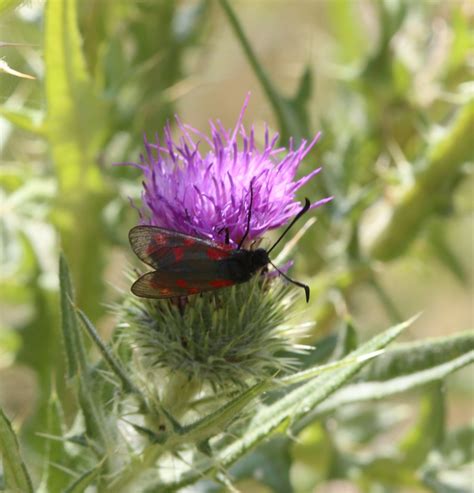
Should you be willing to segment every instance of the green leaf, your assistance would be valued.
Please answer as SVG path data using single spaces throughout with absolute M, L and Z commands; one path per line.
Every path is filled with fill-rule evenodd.
M 252 424 L 252 430 L 242 439 L 242 443 L 237 442 L 229 447 L 232 453 L 239 454 L 262 439 L 288 419 L 292 422 L 296 421 L 307 413 L 339 388 L 367 363 L 367 359 L 362 358 L 362 361 L 357 360 L 349 365 L 330 374 L 321 376 L 302 385 L 288 394 L 277 402 L 257 413 Z M 358 358 L 383 348 L 399 335 L 402 331 L 412 323 L 413 319 L 398 325 L 375 337 L 370 341 L 348 355 L 349 359 Z
M 62 327 L 68 365 L 68 374 L 69 378 L 76 376 L 79 382 L 78 398 L 85 419 L 87 435 L 90 440 L 95 440 L 100 446 L 98 452 L 100 456 L 105 450 L 111 449 L 110 445 L 112 441 L 111 430 L 107 425 L 104 415 L 104 406 L 91 378 L 91 371 L 86 358 L 86 351 L 82 336 L 79 330 L 75 311 L 72 306 L 73 294 L 69 270 L 65 258 L 61 254 L 59 271 L 60 279 L 60 289 L 62 320 Z
M 119 379 L 125 392 L 133 392 L 139 394 L 138 390 L 133 383 L 128 377 L 126 371 L 101 339 L 96 329 L 92 323 L 82 310 L 76 308 L 76 311 L 84 327 L 95 344 L 101 353 L 104 359 L 115 374 Z M 144 402 L 143 397 L 142 400 Z
M 456 358 L 471 350 L 474 350 L 474 331 L 466 331 L 451 336 L 434 339 L 425 339 L 421 341 L 399 344 L 386 351 L 383 357 L 376 360 L 373 364 L 366 368 L 358 375 L 357 380 L 362 381 L 370 381 L 374 380 L 381 381 L 412 373 L 436 366 Z
M 358 356 L 348 356 L 344 359 L 321 365 L 289 375 L 280 379 L 274 384 L 269 384 L 267 388 L 277 387 L 284 385 L 290 385 L 306 381 L 314 378 L 324 373 L 345 367 L 351 364 L 365 362 L 381 355 L 384 351 L 375 351 L 373 352 Z
M 417 421 L 408 432 L 400 444 L 399 449 L 402 455 L 402 459 L 405 464 L 412 468 L 418 467 L 423 463 L 430 451 L 440 446 L 444 437 L 445 408 L 444 395 L 441 382 L 437 382 L 428 389 L 421 402 L 419 416 Z
M 182 442 L 198 441 L 206 439 L 218 430 L 224 429 L 242 410 L 246 406 L 259 395 L 268 390 L 277 389 L 285 385 L 291 385 L 313 379 L 321 374 L 352 365 L 355 363 L 364 363 L 380 354 L 377 350 L 363 355 L 355 356 L 350 355 L 345 359 L 324 365 L 317 366 L 294 374 L 276 381 L 271 380 L 260 382 L 251 387 L 238 395 L 214 412 L 184 427 L 180 427 L 175 431 L 178 433 L 167 442 L 168 446 L 172 446 Z
M 301 110 L 304 110 L 312 94 L 313 80 L 311 65 L 307 65 L 304 70 L 300 78 L 297 90 L 296 91 L 294 99 L 292 101 L 295 107 L 301 108 Z
M 44 114 L 41 112 L 23 109 L 19 110 L 15 110 L 2 107 L 0 110 L 0 115 L 17 127 L 37 135 L 43 136 L 45 132 L 42 122 Z
M 79 366 L 85 367 L 84 357 L 85 352 L 79 332 L 77 324 L 77 319 L 74 311 L 69 301 L 74 299 L 73 290 L 68 267 L 65 257 L 61 253 L 59 265 L 60 300 L 62 320 L 62 331 L 66 355 L 67 375 L 70 380 L 77 374 Z M 81 358 L 81 363 L 78 362 L 78 358 Z
M 291 493 L 293 490 L 290 480 L 290 468 L 292 462 L 289 447 L 290 449 L 291 442 L 289 438 L 282 436 L 276 436 L 260 446 L 254 451 L 240 460 L 231 470 L 230 474 L 234 482 L 247 478 L 252 478 L 270 487 L 272 492 L 279 493 Z
M 288 108 L 286 112 L 290 118 L 288 122 L 293 121 L 299 133 L 295 137 L 309 137 L 311 133 L 310 126 L 310 118 L 308 108 L 308 104 L 312 95 L 313 79 L 311 66 L 307 64 L 300 78 L 296 92 L 293 97 L 286 100 Z
M 55 392 L 53 392 L 49 400 L 47 426 L 47 436 L 43 437 L 47 440 L 43 463 L 44 467 L 42 480 L 37 492 L 42 492 L 63 491 L 70 480 L 70 476 L 61 468 L 56 466 L 59 464 L 65 466 L 65 459 L 69 456 L 62 438 L 65 430 L 63 413 L 61 405 Z
M 267 380 L 256 384 L 244 391 L 240 394 L 214 412 L 188 425 L 181 428 L 175 436 L 170 438 L 168 444 L 172 446 L 177 443 L 194 441 L 197 442 L 205 440 L 220 430 L 225 429 L 228 425 L 248 403 L 255 399 L 259 395 L 271 384 Z
M 420 387 L 427 384 L 441 380 L 450 374 L 474 362 L 474 349 L 465 354 L 450 361 L 431 368 L 400 377 L 381 382 L 366 382 L 353 384 L 343 389 L 318 407 L 315 412 L 305 418 L 305 423 L 313 420 L 322 414 L 332 412 L 341 406 L 358 402 L 364 402 L 383 399 L 410 390 Z
M 87 487 L 91 485 L 99 475 L 102 469 L 103 461 L 100 462 L 100 463 L 85 472 L 66 489 L 63 493 L 83 493 Z
M 33 493 L 33 486 L 27 469 L 20 454 L 19 444 L 15 433 L 12 428 L 11 423 L 4 413 L 0 408 L 0 449 L 2 460 L 6 486 L 8 491 L 16 493 Z
M 222 467 L 229 466 L 270 435 L 278 428 L 287 427 L 291 422 L 295 422 L 306 414 L 313 408 L 333 393 L 363 367 L 367 360 L 354 362 L 343 368 L 314 379 L 300 386 L 279 400 L 268 406 L 262 408 L 251 421 L 247 430 L 242 437 L 231 444 L 215 452 L 212 461 L 206 460 L 192 472 L 184 474 L 181 479 L 174 483 L 153 485 L 146 491 L 172 491 L 189 484 L 212 471 L 217 463 Z M 407 327 L 412 323 L 413 319 L 391 328 L 371 340 L 352 353 L 347 357 L 354 358 L 382 349 L 400 334 Z

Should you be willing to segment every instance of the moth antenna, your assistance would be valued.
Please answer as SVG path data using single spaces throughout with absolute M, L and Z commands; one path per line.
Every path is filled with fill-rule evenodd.
M 308 304 L 310 297 L 310 290 L 309 286 L 300 282 L 296 281 L 292 279 L 283 272 L 274 264 L 269 260 L 269 262 L 286 280 L 293 284 L 303 288 L 305 292 L 306 301 Z
M 268 255 L 278 244 L 286 234 L 296 222 L 303 214 L 307 212 L 310 207 L 310 202 L 308 198 L 305 198 L 305 203 L 303 207 L 300 212 L 296 215 L 281 235 L 277 240 L 267 252 Z
M 249 209 L 248 213 L 246 230 L 238 245 L 237 249 L 241 249 L 241 247 L 247 237 L 249 233 L 251 220 L 251 216 L 253 201 L 253 183 L 254 179 L 252 179 L 250 183 L 250 200 Z

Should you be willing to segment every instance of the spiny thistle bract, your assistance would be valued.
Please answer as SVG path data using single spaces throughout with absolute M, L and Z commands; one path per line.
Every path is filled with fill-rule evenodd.
M 219 291 L 189 298 L 184 308 L 165 300 L 145 300 L 131 297 L 119 308 L 124 325 L 123 332 L 127 340 L 138 349 L 144 367 L 151 370 L 166 369 L 172 372 L 181 372 L 187 379 L 209 384 L 214 390 L 225 391 L 228 385 L 245 386 L 251 381 L 263 379 L 294 367 L 294 360 L 286 354 L 292 352 L 295 335 L 288 330 L 291 307 L 299 293 L 275 280 L 271 281 L 256 277 L 248 283 Z

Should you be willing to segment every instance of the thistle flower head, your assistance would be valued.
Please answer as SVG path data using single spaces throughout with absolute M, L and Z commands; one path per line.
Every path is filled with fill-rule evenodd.
M 163 301 L 131 299 L 119 308 L 123 324 L 129 328 L 126 333 L 131 345 L 138 347 L 145 367 L 152 370 L 168 370 L 174 375 L 181 372 L 190 380 L 209 384 L 216 390 L 222 391 L 246 385 L 249 380 L 267 378 L 281 371 L 285 372 L 295 366 L 296 360 L 289 355 L 300 350 L 300 346 L 295 346 L 295 340 L 301 331 L 288 323 L 291 316 L 290 308 L 299 294 L 280 283 L 270 283 L 262 290 L 260 279 L 254 278 L 249 283 L 222 290 L 216 295 L 189 298 L 187 309 L 181 312 L 174 304 Z
M 260 239 L 267 231 L 282 226 L 303 209 L 295 197 L 296 191 L 320 171 L 316 169 L 301 179 L 295 179 L 300 164 L 318 140 L 319 134 L 310 142 L 303 141 L 296 149 L 291 141 L 288 149 L 276 147 L 278 135 L 271 136 L 266 128 L 263 149 L 257 147 L 253 127 L 247 132 L 241 122 L 248 102 L 247 98 L 234 129 L 226 130 L 219 121 L 212 123 L 210 137 L 176 120 L 181 134 L 177 142 L 172 139 L 170 127 L 166 126 L 163 140 L 145 141 L 145 153 L 135 165 L 144 173 L 142 203 L 138 209 L 142 224 L 156 226 L 221 243 L 228 234 L 231 245 L 239 245 L 244 237 L 250 242 Z M 261 380 L 291 368 L 294 360 L 284 355 L 301 348 L 294 344 L 295 327 L 288 325 L 295 293 L 271 276 L 255 274 L 246 283 L 181 300 L 147 300 L 131 297 L 123 303 L 120 312 L 129 341 L 146 368 L 153 373 L 158 369 L 168 381 L 160 398 L 164 406 L 175 412 L 182 412 L 185 407 L 180 400 L 188 400 L 200 387 L 220 392 Z M 184 269 L 180 265 L 183 281 L 194 274 L 190 264 Z M 327 198 L 312 204 L 315 208 L 331 199 Z M 166 280 L 166 274 L 158 270 L 156 274 Z M 177 398 L 176 388 L 181 388 L 181 398 Z M 187 382 L 187 392 L 182 389 L 182 382 Z
M 282 226 L 301 209 L 301 204 L 295 200 L 295 192 L 320 171 L 320 167 L 299 180 L 294 179 L 299 165 L 318 140 L 319 134 L 310 142 L 304 141 L 295 149 L 291 141 L 288 149 L 276 147 L 278 133 L 270 137 L 267 127 L 265 131 L 263 150 L 257 147 L 253 126 L 248 133 L 241 122 L 248 103 L 247 97 L 234 130 L 226 130 L 220 122 L 210 123 L 211 131 L 210 137 L 176 119 L 181 135 L 177 142 L 173 141 L 169 125 L 165 128 L 163 140 L 157 138 L 153 143 L 145 139 L 146 154 L 141 156 L 140 163 L 134 163 L 144 174 L 144 190 L 142 194 L 142 206 L 139 211 L 142 224 L 154 225 L 221 242 L 227 229 L 231 244 L 237 245 L 246 231 L 250 197 L 250 186 L 254 190 L 250 225 L 247 240 L 259 239 L 267 231 Z M 331 199 L 324 199 L 311 205 L 316 208 Z M 209 149 L 204 151 L 206 145 Z

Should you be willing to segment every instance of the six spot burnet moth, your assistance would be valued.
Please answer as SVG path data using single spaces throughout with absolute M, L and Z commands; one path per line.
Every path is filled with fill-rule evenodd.
M 304 289 L 307 303 L 311 292 L 308 286 L 290 278 L 270 261 L 269 254 L 276 246 L 294 224 L 310 207 L 309 199 L 305 199 L 305 205 L 269 250 L 259 248 L 248 250 L 241 247 L 249 233 L 253 198 L 253 190 L 250 186 L 250 200 L 246 231 L 236 249 L 228 245 L 228 231 L 226 231 L 226 244 L 221 244 L 156 226 L 139 225 L 130 230 L 129 238 L 133 251 L 142 261 L 157 270 L 145 274 L 135 281 L 131 288 L 132 293 L 139 297 L 160 299 L 192 295 L 231 286 L 249 281 L 260 270 L 270 264 L 288 281 Z

